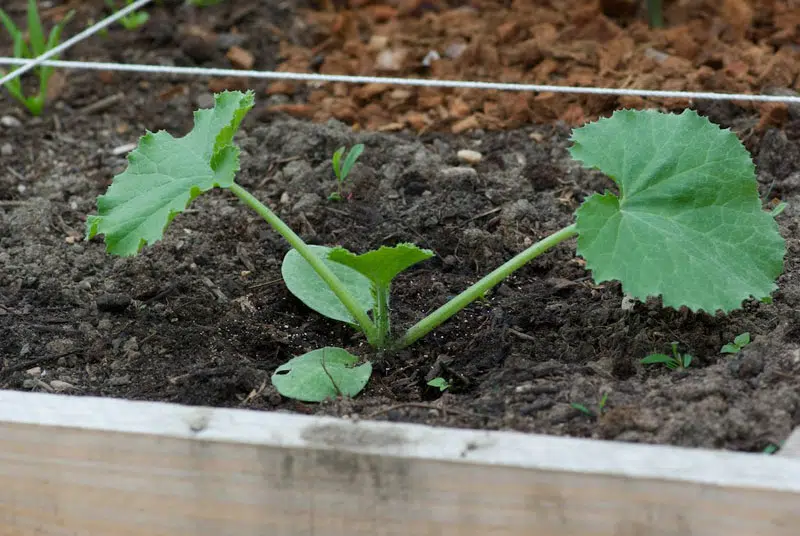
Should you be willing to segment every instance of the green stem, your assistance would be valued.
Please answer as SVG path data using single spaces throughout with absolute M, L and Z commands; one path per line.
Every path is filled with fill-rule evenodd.
M 427 334 L 477 299 L 533 259 L 556 245 L 578 234 L 574 223 L 534 244 L 505 263 L 490 273 L 448 302 L 410 328 L 398 343 L 398 347 L 403 348 L 408 346 Z
M 259 214 L 271 227 L 285 238 L 289 243 L 312 267 L 325 282 L 355 319 L 371 345 L 375 345 L 381 337 L 377 330 L 376 326 L 339 279 L 330 269 L 310 248 L 305 242 L 272 211 L 246 190 L 234 182 L 228 189 L 247 205 Z
M 646 0 L 649 22 L 651 28 L 663 28 L 662 0 Z
M 385 347 L 387 339 L 390 333 L 390 320 L 389 299 L 390 291 L 388 286 L 384 286 L 373 283 L 375 290 L 375 297 L 377 308 L 375 315 L 375 320 L 378 332 L 378 347 L 381 348 Z

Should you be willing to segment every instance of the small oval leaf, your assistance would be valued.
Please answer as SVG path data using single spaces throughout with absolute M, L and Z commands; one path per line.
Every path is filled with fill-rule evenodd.
M 355 367 L 359 359 L 340 347 L 326 347 L 303 354 L 290 360 L 277 368 L 271 379 L 274 386 L 282 396 L 305 402 L 320 402 L 326 399 L 341 396 L 353 397 L 362 391 L 370 378 L 372 370 L 372 363 L 367 362 Z
M 289 291 L 311 309 L 329 318 L 354 325 L 356 322 L 339 299 L 325 282 L 295 249 L 291 249 L 284 258 L 281 269 L 283 279 Z M 366 277 L 350 267 L 327 259 L 331 248 L 320 246 L 309 246 L 316 255 L 322 259 L 340 280 L 366 312 L 370 311 L 373 307 L 374 302 L 371 291 L 371 283 Z

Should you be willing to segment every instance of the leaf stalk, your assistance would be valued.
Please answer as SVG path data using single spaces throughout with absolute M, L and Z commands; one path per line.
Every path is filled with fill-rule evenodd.
M 270 209 L 238 184 L 233 183 L 228 189 L 263 218 L 273 229 L 284 237 L 295 250 L 305 259 L 332 290 L 356 321 L 371 345 L 376 346 L 386 336 L 380 334 L 376 326 L 339 279 L 321 259 L 315 255 L 309 246 L 287 225 Z
M 572 224 L 549 236 L 537 242 L 485 276 L 477 282 L 424 318 L 411 327 L 397 343 L 397 348 L 405 348 L 424 336 L 476 300 L 520 268 L 541 254 L 560 243 L 578 234 L 576 225 Z

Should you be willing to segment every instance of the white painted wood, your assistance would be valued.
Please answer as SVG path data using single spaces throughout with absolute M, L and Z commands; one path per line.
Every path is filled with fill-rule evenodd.
M 780 456 L 788 457 L 792 457 L 800 459 L 800 428 L 797 428 L 785 441 L 776 454 Z
M 0 391 L 0 536 L 501 536 L 783 536 L 796 535 L 800 526 L 800 459 L 772 456 L 650 446 L 510 433 L 444 429 L 413 425 L 347 421 L 263 412 L 186 407 L 166 404 Z

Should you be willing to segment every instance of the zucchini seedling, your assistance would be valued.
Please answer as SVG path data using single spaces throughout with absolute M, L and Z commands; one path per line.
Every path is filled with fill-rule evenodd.
M 597 282 L 620 280 L 623 292 L 638 300 L 660 295 L 664 307 L 686 307 L 692 311 L 727 312 L 741 307 L 744 299 L 769 297 L 783 268 L 785 243 L 772 216 L 763 209 L 758 195 L 753 163 L 739 139 L 689 109 L 681 114 L 625 110 L 572 131 L 571 155 L 588 167 L 598 169 L 613 179 L 618 191 L 589 195 L 577 211 L 575 221 L 528 247 L 426 316 L 397 337 L 390 322 L 391 283 L 398 274 L 433 256 L 433 252 L 407 242 L 358 254 L 341 247 L 309 246 L 262 202 L 235 182 L 240 152 L 233 139 L 243 117 L 254 105 L 253 91 L 217 93 L 214 108 L 196 111 L 192 131 L 178 139 L 165 132 L 147 133 L 128 157 L 128 166 L 97 200 L 97 214 L 87 216 L 86 239 L 103 234 L 108 253 L 125 256 L 135 255 L 146 245 L 161 240 L 167 225 L 199 195 L 213 188 L 227 189 L 257 213 L 292 246 L 282 262 L 282 275 L 289 290 L 310 308 L 329 318 L 347 323 L 363 333 L 373 348 L 391 351 L 410 346 L 538 256 L 570 238 L 577 237 L 577 251 Z M 306 401 L 356 394 L 364 383 L 343 381 L 341 373 L 358 372 L 355 361 L 329 349 L 302 362 L 320 365 L 301 369 L 315 371 L 325 389 L 289 390 L 281 380 L 290 375 L 298 383 L 312 383 L 294 368 L 279 370 L 272 378 L 279 392 Z
M 0 21 L 12 39 L 14 57 L 20 59 L 33 59 L 55 48 L 60 42 L 62 30 L 74 15 L 74 10 L 70 11 L 61 21 L 52 28 L 46 41 L 36 0 L 28 0 L 27 23 L 27 42 L 24 34 L 4 11 L 0 8 Z M 54 72 L 54 67 L 39 65 L 32 70 L 38 78 L 39 84 L 38 92 L 31 96 L 27 96 L 24 90 L 22 80 L 18 77 L 5 83 L 6 90 L 17 100 L 26 107 L 32 115 L 39 116 L 43 111 L 46 100 L 49 81 Z M 5 75 L 5 71 L 0 68 L 0 76 Z M 12 72 L 20 67 L 12 67 Z M 58 59 L 57 55 L 51 59 Z
M 334 201 L 341 201 L 343 198 L 343 187 L 346 180 L 349 175 L 350 171 L 364 150 L 364 144 L 357 144 L 350 149 L 343 162 L 342 157 L 345 152 L 345 147 L 341 147 L 334 152 L 331 160 L 333 169 L 337 182 L 337 191 L 330 194 L 327 199 Z
M 671 342 L 672 356 L 664 354 L 658 353 L 651 354 L 640 360 L 640 363 L 645 364 L 662 364 L 671 370 L 682 369 L 688 369 L 693 360 L 693 356 L 689 354 L 681 354 L 678 350 L 678 342 Z

